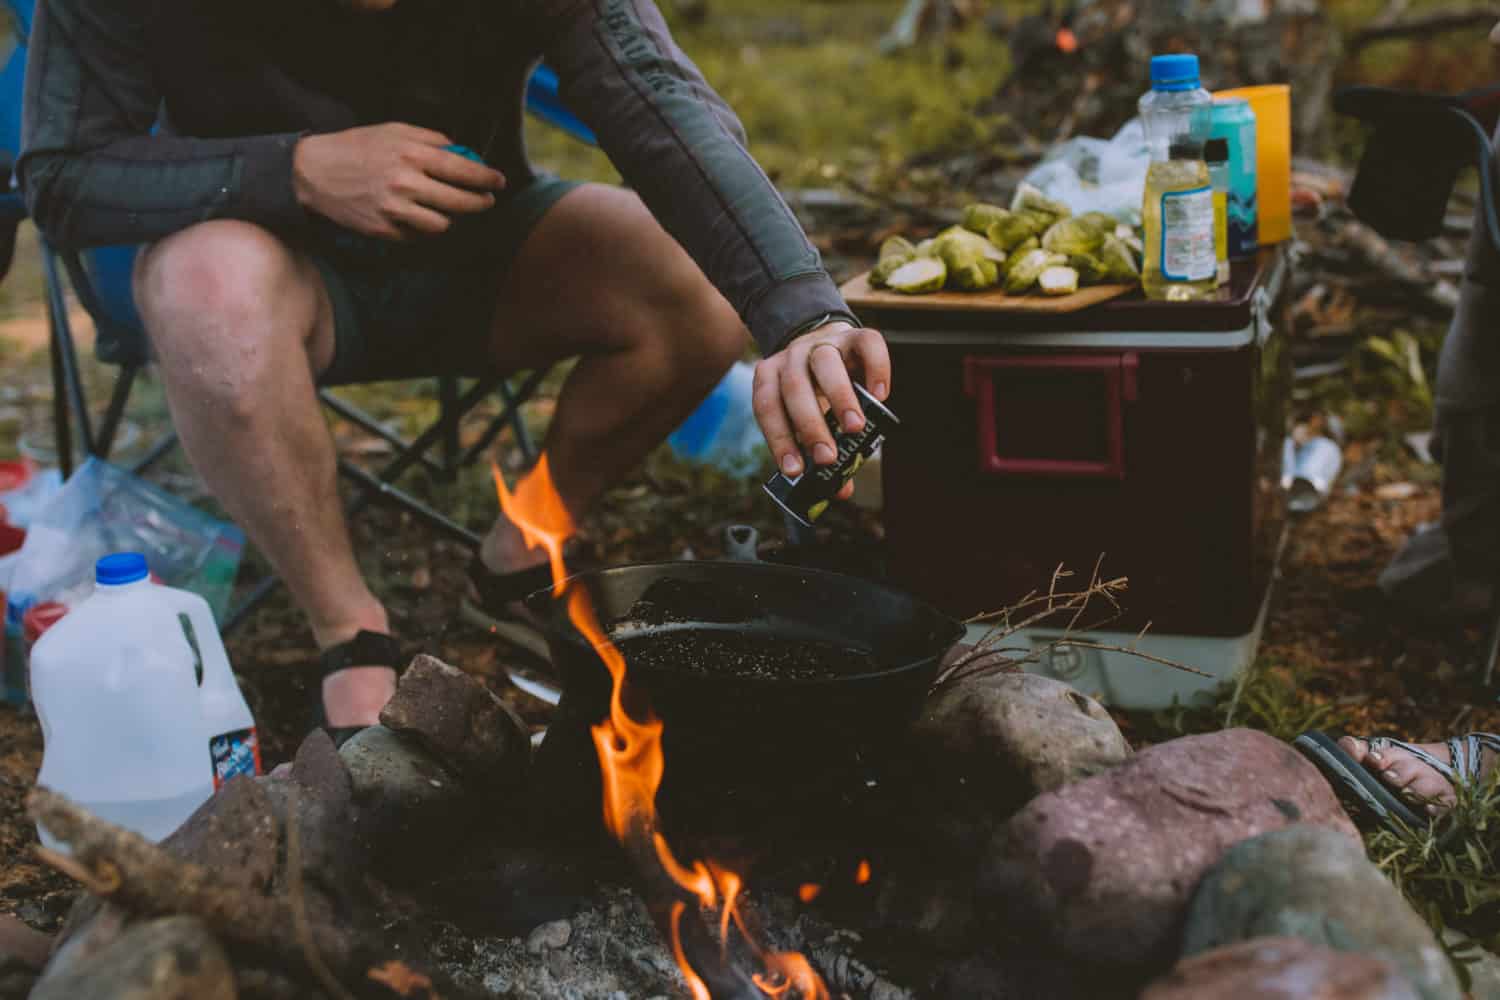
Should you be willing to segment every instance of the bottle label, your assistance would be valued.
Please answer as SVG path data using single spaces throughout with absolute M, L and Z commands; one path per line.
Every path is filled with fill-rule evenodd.
M 1207 186 L 1196 189 L 1163 193 L 1161 201 L 1161 273 L 1166 280 L 1185 282 L 1215 278 L 1217 271 L 1213 194 L 1212 187 Z
M 221 734 L 210 739 L 209 746 L 212 765 L 214 788 L 216 792 L 232 778 L 240 775 L 255 776 L 261 773 L 261 763 L 256 729 L 254 727 Z

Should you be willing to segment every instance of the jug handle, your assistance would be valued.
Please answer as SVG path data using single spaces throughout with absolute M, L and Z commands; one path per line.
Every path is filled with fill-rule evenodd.
M 187 616 L 196 637 L 197 653 L 203 672 L 200 688 L 202 692 L 231 688 L 237 689 L 237 684 L 215 620 L 207 602 L 195 593 L 177 590 L 174 594 L 178 612 Z

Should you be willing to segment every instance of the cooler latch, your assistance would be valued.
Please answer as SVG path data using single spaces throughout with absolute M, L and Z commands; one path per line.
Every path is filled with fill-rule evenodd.
M 1138 355 L 1134 352 L 1101 355 L 1068 354 L 991 357 L 967 356 L 963 363 L 964 392 L 976 401 L 976 431 L 979 472 L 989 475 L 1123 479 L 1125 474 L 1124 435 L 1124 406 L 1138 399 Z M 1046 402 L 1024 416 L 1007 408 L 1001 386 L 1007 381 L 1020 390 L 1044 383 L 1050 387 Z M 1103 427 L 1063 427 L 1066 421 L 1102 419 Z M 1049 446 L 1068 454 L 1045 454 Z M 1008 418 L 1012 424 L 1002 430 L 1001 421 Z

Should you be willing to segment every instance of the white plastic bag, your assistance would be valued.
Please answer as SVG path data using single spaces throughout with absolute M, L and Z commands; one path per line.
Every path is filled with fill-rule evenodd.
M 110 552 L 133 551 L 144 553 L 156 577 L 168 585 L 196 593 L 210 603 L 218 620 L 225 616 L 245 537 L 236 526 L 218 520 L 121 469 L 92 458 L 78 468 L 33 520 L 10 575 L 6 613 L 7 625 L 18 628 L 27 609 L 46 600 L 72 605 L 92 591 L 95 561 Z
M 1107 213 L 1130 226 L 1139 226 L 1141 219 L 1141 206 L 1151 154 L 1139 119 L 1132 119 L 1110 140 L 1079 136 L 1059 144 L 1023 179 L 1048 197 L 1063 202 L 1076 214 L 1098 211 Z

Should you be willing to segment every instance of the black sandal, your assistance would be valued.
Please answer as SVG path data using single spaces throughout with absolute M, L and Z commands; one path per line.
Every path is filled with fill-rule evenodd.
M 463 603 L 463 616 L 472 623 L 518 647 L 540 661 L 550 664 L 551 658 L 543 624 L 528 612 L 524 605 L 525 599 L 554 585 L 550 561 L 527 569 L 508 573 L 495 573 L 487 568 L 476 553 L 466 571 L 473 591 Z
M 1396 832 L 1424 829 L 1435 819 L 1418 814 L 1405 803 L 1377 776 L 1342 749 L 1333 738 L 1319 731 L 1311 731 L 1298 736 L 1292 745 L 1313 763 L 1329 782 L 1361 827 L 1378 824 Z M 1394 746 L 1408 752 L 1456 786 L 1478 781 L 1481 776 L 1484 749 L 1500 753 L 1500 737 L 1485 733 L 1470 733 L 1465 736 L 1450 738 L 1447 743 L 1452 763 L 1442 761 L 1414 744 L 1390 737 L 1363 738 L 1373 751 Z
M 322 680 L 330 675 L 351 667 L 389 667 L 400 675 L 403 664 L 402 650 L 396 640 L 387 634 L 361 630 L 354 638 L 323 650 L 319 657 L 319 678 L 313 694 L 315 710 L 315 727 L 326 730 L 336 747 L 341 746 L 366 726 L 333 726 L 329 724 L 323 700 Z

